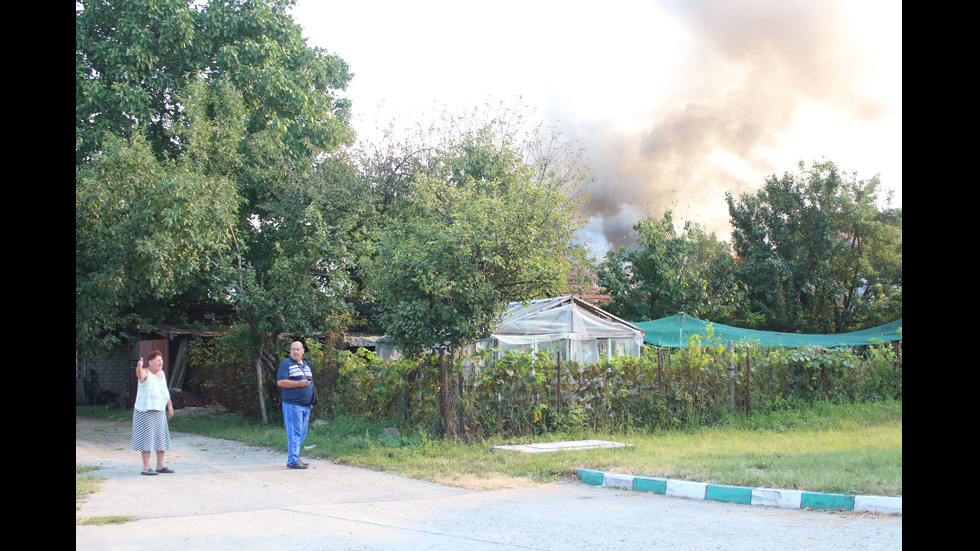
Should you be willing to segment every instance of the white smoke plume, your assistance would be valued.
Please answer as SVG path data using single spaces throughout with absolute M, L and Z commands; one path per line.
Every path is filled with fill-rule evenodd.
M 724 195 L 727 190 L 737 195 L 757 189 L 767 175 L 795 170 L 795 162 L 819 159 L 825 151 L 807 151 L 787 165 L 775 166 L 771 156 L 791 132 L 801 107 L 817 106 L 848 118 L 872 123 L 894 108 L 863 84 L 871 69 L 855 44 L 863 29 L 853 28 L 837 3 L 807 0 L 695 0 L 659 3 L 688 32 L 694 47 L 686 52 L 682 65 L 671 74 L 669 83 L 657 82 L 660 98 L 644 118 L 635 121 L 630 129 L 581 127 L 571 130 L 588 151 L 596 180 L 591 189 L 592 198 L 586 214 L 591 223 L 586 233 L 600 259 L 604 248 L 629 243 L 632 224 L 641 217 L 673 208 L 676 220 L 692 220 L 726 238 L 730 229 Z

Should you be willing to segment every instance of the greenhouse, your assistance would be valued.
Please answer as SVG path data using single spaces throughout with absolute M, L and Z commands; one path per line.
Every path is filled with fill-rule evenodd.
M 560 353 L 561 359 L 590 363 L 623 354 L 640 357 L 643 346 L 643 330 L 573 295 L 569 295 L 526 302 L 514 302 L 507 305 L 495 330 L 487 337 L 463 348 L 463 355 L 472 355 L 484 350 L 497 349 L 502 353 L 517 351 Z M 382 339 L 378 342 L 378 353 L 385 361 L 399 357 L 397 349 Z

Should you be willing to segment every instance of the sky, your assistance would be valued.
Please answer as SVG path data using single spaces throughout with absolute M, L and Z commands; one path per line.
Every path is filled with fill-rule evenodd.
M 526 106 L 547 126 L 556 125 L 564 138 L 582 145 L 592 168 L 591 199 L 583 215 L 590 223 L 582 233 L 599 259 L 609 248 L 628 243 L 636 220 L 672 209 L 676 222 L 692 221 L 728 240 L 731 231 L 724 193 L 755 193 L 770 175 L 796 171 L 798 163 L 829 160 L 863 180 L 879 174 L 884 189 L 892 191 L 891 206 L 902 206 L 902 3 L 894 0 L 565 0 L 498 0 L 492 3 L 443 0 L 298 0 L 292 12 L 309 43 L 338 55 L 348 63 L 354 75 L 345 95 L 352 101 L 355 127 L 362 135 L 385 121 L 405 121 L 430 116 L 442 109 L 467 110 L 491 101 Z

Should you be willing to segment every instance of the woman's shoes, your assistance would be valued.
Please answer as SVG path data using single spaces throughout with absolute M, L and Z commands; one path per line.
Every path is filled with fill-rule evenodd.
M 160 473 L 172 473 L 176 472 L 168 467 L 162 467 L 164 468 L 159 468 L 155 470 L 151 468 L 144 471 L 141 471 L 141 475 L 148 475 L 146 476 L 156 475 Z

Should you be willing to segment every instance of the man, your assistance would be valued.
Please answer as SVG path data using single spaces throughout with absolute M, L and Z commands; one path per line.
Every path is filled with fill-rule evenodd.
M 304 345 L 297 341 L 291 344 L 289 357 L 282 361 L 278 369 L 277 384 L 282 390 L 282 404 L 284 420 L 287 436 L 287 446 L 288 450 L 287 467 L 295 469 L 306 469 L 309 464 L 300 460 L 299 456 L 302 443 L 306 437 L 314 392 L 312 380 L 312 372 L 308 363 L 303 359 L 304 351 Z

